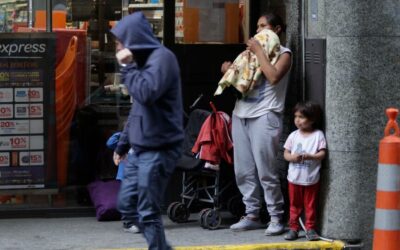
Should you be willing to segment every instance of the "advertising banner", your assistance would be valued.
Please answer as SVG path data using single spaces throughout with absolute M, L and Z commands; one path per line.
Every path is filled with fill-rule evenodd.
M 55 144 L 55 126 L 54 103 L 55 94 L 54 81 L 56 55 L 55 46 L 55 34 L 49 33 L 0 33 L 0 189 L 11 189 L 42 188 L 55 185 Z

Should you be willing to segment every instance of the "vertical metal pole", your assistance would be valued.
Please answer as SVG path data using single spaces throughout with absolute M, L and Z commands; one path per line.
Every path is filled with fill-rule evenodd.
M 163 13 L 163 38 L 162 40 L 164 45 L 168 47 L 168 46 L 172 46 L 175 42 L 175 0 L 164 0 Z
M 305 31 L 306 27 L 305 23 L 306 23 L 305 17 L 306 18 L 309 16 L 306 12 L 305 1 L 307 0 L 302 0 L 301 3 L 301 12 L 300 16 L 301 20 L 301 79 L 302 97 L 302 101 L 306 100 L 306 96 L 307 92 L 306 87 L 306 81 L 305 76 L 306 72 L 305 71 L 305 39 L 306 33 Z
M 108 28 L 108 21 L 104 19 L 106 1 L 104 0 L 99 0 L 98 2 L 97 0 L 98 12 L 98 17 L 97 15 L 98 21 L 98 26 L 99 52 L 100 50 L 98 61 L 99 61 L 98 68 L 98 80 L 101 85 L 104 85 L 105 79 L 106 79 L 105 74 L 105 60 L 104 62 L 105 40 L 106 31 Z
M 28 7 L 28 27 L 31 28 L 33 27 L 33 10 L 32 10 L 33 8 L 32 3 L 33 5 L 33 0 L 29 0 Z
M 46 31 L 48 32 L 52 32 L 52 0 L 46 0 L 46 18 L 47 16 L 46 21 Z

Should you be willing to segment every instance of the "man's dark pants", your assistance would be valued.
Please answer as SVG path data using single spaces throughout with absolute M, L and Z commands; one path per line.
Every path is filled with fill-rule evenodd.
M 166 240 L 161 215 L 161 205 L 169 179 L 175 169 L 176 163 L 181 155 L 181 145 L 165 150 L 149 151 L 145 151 L 138 154 L 134 153 L 128 158 L 128 162 L 124 170 L 124 174 L 118 199 L 118 210 L 124 215 L 124 219 L 128 220 L 138 225 L 146 240 L 150 249 L 158 250 L 171 249 Z

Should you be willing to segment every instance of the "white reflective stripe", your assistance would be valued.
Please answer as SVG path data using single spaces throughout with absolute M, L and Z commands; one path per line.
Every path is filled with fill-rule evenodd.
M 386 230 L 390 230 L 395 231 L 400 230 L 400 210 L 379 209 L 376 209 L 375 214 L 375 218 L 374 227 L 375 229 Z
M 393 192 L 400 191 L 400 165 L 388 164 L 379 164 L 378 168 L 377 189 L 377 190 L 382 191 L 391 191 Z

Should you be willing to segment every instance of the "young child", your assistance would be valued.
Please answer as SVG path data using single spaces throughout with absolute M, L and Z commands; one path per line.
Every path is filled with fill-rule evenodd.
M 116 132 L 107 140 L 106 145 L 109 149 L 114 150 L 115 150 L 116 147 L 120 137 L 121 132 Z M 118 169 L 116 177 L 116 179 L 122 181 L 123 177 L 123 170 L 125 166 L 126 161 L 121 161 L 118 165 Z
M 321 118 L 321 109 L 319 105 L 309 102 L 295 104 L 294 113 L 294 123 L 298 129 L 290 134 L 284 145 L 285 150 L 284 155 L 285 160 L 289 161 L 288 179 L 289 183 L 290 217 L 289 223 L 290 231 L 283 237 L 287 240 L 294 240 L 298 238 L 298 233 L 300 229 L 299 219 L 304 207 L 305 213 L 305 218 L 306 236 L 308 240 L 318 240 L 319 237 L 315 230 L 316 228 L 316 215 L 317 197 L 319 189 L 319 183 L 321 162 L 324 158 L 326 153 L 326 141 L 323 132 L 317 129 Z
M 121 213 L 121 219 L 123 223 L 123 228 L 124 232 L 133 233 L 140 233 L 140 230 L 138 226 L 134 223 L 130 217 L 123 213 Z M 107 147 L 113 150 L 116 148 L 121 134 L 121 132 L 116 132 L 108 139 L 106 143 Z M 122 182 L 123 178 L 124 169 L 127 164 L 127 160 L 126 158 L 118 162 L 118 170 L 117 172 L 116 179 Z M 126 157 L 130 157 L 132 153 L 132 148 L 128 153 Z

